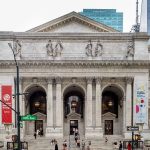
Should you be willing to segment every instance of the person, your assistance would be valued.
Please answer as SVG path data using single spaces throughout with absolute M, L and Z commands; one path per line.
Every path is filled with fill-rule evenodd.
M 36 132 L 35 131 L 34 134 L 35 140 L 37 136 Z
M 86 150 L 90 150 L 90 145 L 89 147 L 88 145 Z
M 131 143 L 129 141 L 127 148 L 129 150 L 131 150 Z
M 80 139 L 78 137 L 77 142 L 77 147 L 80 147 Z
M 105 142 L 107 145 L 108 140 L 107 136 L 106 138 L 105 136 Z
M 119 146 L 119 150 L 122 150 L 123 146 L 121 141 L 120 140 Z
M 55 143 L 55 150 L 58 150 L 58 145 L 56 140 Z
M 38 130 L 40 129 L 37 129 L 36 134 L 38 136 L 40 131 Z
M 82 150 L 85 150 L 85 143 L 83 139 L 82 142 Z
M 64 140 L 63 144 L 66 149 L 67 146 L 67 140 Z
M 117 142 L 114 142 L 113 145 L 114 145 L 114 149 L 117 149 Z

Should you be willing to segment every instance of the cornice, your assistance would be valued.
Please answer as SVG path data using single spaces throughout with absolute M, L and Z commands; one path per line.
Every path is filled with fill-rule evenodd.
M 21 68 L 39 67 L 56 67 L 60 68 L 63 67 L 67 68 L 71 67 L 76 68 L 85 67 L 98 68 L 108 66 L 106 67 L 112 66 L 119 67 L 119 66 L 123 67 L 134 68 L 138 67 L 147 68 L 149 69 L 150 67 L 150 61 L 148 60 L 59 60 L 55 61 L 43 60 L 18 60 L 18 63 Z M 3 68 L 12 68 L 10 67 L 15 66 L 15 62 L 12 60 L 6 60 L 2 61 L 1 59 L 0 63 L 0 67 Z
M 85 39 L 83 40 L 96 39 L 104 39 L 108 40 L 110 39 L 116 40 L 121 40 L 138 39 L 144 39 L 148 40 L 150 38 L 147 34 L 143 32 L 135 33 L 107 33 L 109 32 L 102 33 L 104 32 L 98 33 L 58 33 L 40 32 L 0 32 L 0 40 L 13 40 L 17 39 L 24 40 L 43 40 L 53 39 L 57 39 L 66 40 L 64 39 L 78 40 Z

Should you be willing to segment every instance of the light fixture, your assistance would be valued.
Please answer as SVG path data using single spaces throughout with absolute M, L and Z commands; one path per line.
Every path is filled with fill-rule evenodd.
M 77 107 L 77 103 L 76 100 L 72 100 L 71 103 L 71 108 L 76 108 Z
M 35 107 L 39 107 L 40 106 L 40 102 L 38 101 L 37 101 L 34 103 Z
M 108 102 L 108 106 L 110 107 L 114 104 L 113 103 L 110 99 Z

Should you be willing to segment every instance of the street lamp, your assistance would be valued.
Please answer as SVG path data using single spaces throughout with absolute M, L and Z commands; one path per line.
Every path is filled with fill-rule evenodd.
M 14 49 L 14 45 L 13 47 L 11 43 L 8 43 L 8 44 L 11 49 L 13 53 L 15 63 L 16 67 L 16 75 L 17 75 L 16 79 L 17 77 L 16 81 L 17 79 L 16 83 L 17 87 L 16 85 L 17 90 L 16 90 L 17 104 L 17 133 L 18 139 L 17 137 L 18 146 L 18 150 L 21 150 L 21 146 L 20 135 L 20 110 L 19 95 L 20 95 L 19 90 L 19 68 L 18 64 L 16 60 L 16 55 Z

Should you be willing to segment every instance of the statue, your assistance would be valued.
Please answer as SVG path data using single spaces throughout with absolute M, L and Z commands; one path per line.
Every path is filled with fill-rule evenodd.
M 86 55 L 88 56 L 92 56 L 92 44 L 90 39 L 89 41 L 85 49 L 86 49 Z
M 48 56 L 53 56 L 54 57 L 61 56 L 61 51 L 62 53 L 63 47 L 61 41 L 59 41 L 55 44 L 54 48 L 52 43 L 51 40 L 49 40 L 47 45 L 46 46 Z
M 103 46 L 98 39 L 96 46 L 94 48 L 92 43 L 90 39 L 89 41 L 86 47 L 85 46 L 86 51 L 86 55 L 89 56 L 95 57 L 102 56 L 103 52 Z
M 130 57 L 134 57 L 134 44 L 133 40 L 129 40 L 131 41 L 128 41 L 127 52 L 126 58 L 132 56 Z
M 99 40 L 98 40 L 95 50 L 95 56 L 102 56 L 103 52 L 103 46 L 100 42 Z
M 47 53 L 49 56 L 53 56 L 53 50 L 54 52 L 53 46 L 51 40 L 49 40 L 47 46 L 46 44 Z
M 55 46 L 55 55 L 57 56 L 61 56 L 61 55 L 63 48 L 61 41 L 59 40 Z
M 15 56 L 19 55 L 20 58 L 21 56 L 21 50 L 22 46 L 19 40 L 15 40 L 14 43 L 14 45 L 13 49 L 14 47 L 14 52 Z

